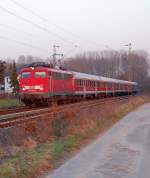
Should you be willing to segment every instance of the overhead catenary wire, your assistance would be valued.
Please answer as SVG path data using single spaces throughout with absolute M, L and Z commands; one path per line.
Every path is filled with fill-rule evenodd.
M 61 39 L 61 40 L 70 44 L 74 46 L 78 46 L 78 48 L 80 48 L 85 51 L 85 50 L 82 46 L 78 45 L 77 45 L 73 42 L 69 41 L 65 39 L 61 36 L 51 31 L 43 26 L 40 25 L 31 20 L 28 19 L 22 16 L 18 15 L 15 13 L 4 7 L 0 5 L 0 10 L 5 12 L 6 13 L 11 15 L 19 19 L 20 19 L 20 20 L 32 25 L 33 26 L 49 34 L 52 34 L 56 36 Z M 42 16 L 40 16 L 41 18 L 42 20 Z M 45 21 L 47 21 L 46 18 Z M 16 0 L 15 2 L 17 2 Z
M 0 23 L 0 27 L 2 27 L 6 28 L 6 29 L 11 31 L 12 30 L 18 33 L 19 32 L 24 34 L 28 36 L 29 36 L 33 37 L 31 36 L 36 36 L 36 35 L 31 33 L 18 28 L 10 26 L 11 25 L 1 24 Z M 65 53 L 65 56 L 69 54 L 67 53 L 73 52 L 74 49 L 79 47 L 76 45 L 72 48 L 70 48 L 72 49 Z M 63 46 L 64 46 L 64 45 L 63 44 Z
M 9 38 L 4 36 L 0 36 L 0 39 L 9 41 L 14 42 L 21 45 L 31 48 L 38 50 L 41 50 L 46 52 L 48 51 L 37 46 L 32 45 L 25 42 L 20 41 Z
M 22 21 L 23 21 L 30 24 L 35 27 L 42 30 L 43 31 L 47 33 L 52 35 L 52 34 L 56 36 L 63 41 L 71 44 L 74 45 L 74 43 L 65 39 L 59 35 L 42 26 L 39 25 L 32 21 L 28 19 L 23 17 L 23 16 L 18 15 L 15 13 L 0 5 L 0 10 L 5 12 L 6 13 L 11 15 L 21 20 Z
M 26 7 L 17 1 L 15 0 L 10 0 L 11 2 L 20 7 L 31 14 L 38 18 L 44 22 L 48 23 L 47 24 L 55 26 L 56 28 L 68 34 L 68 33 L 75 37 L 76 38 L 81 39 L 81 36 L 78 35 L 69 30 L 65 29 L 67 28 L 60 27 L 62 26 L 55 24 L 57 23 L 52 22 L 48 19 L 40 15 L 34 11 L 29 8 Z M 90 44 L 92 43 L 96 45 L 97 46 L 101 46 L 105 47 L 107 45 L 103 45 L 96 42 L 92 40 L 85 40 L 91 43 Z
M 73 52 L 74 52 L 74 50 L 79 46 L 74 46 L 73 48 L 68 51 L 63 55 L 62 60 L 66 57 Z
M 0 24 L 0 27 L 3 27 L 7 29 L 8 30 L 13 30 L 13 31 L 22 33 L 28 36 L 35 36 L 35 35 L 29 32 L 25 31 L 21 29 L 19 29 L 15 27 L 13 27 L 9 25 L 4 24 Z
M 37 17 L 43 21 L 47 23 L 50 23 L 57 28 L 58 28 L 63 31 L 68 33 L 68 32 L 73 34 L 74 35 L 73 33 L 56 24 L 47 19 L 48 18 L 43 17 L 37 13 L 30 9 L 24 6 L 20 3 L 15 0 L 9 0 L 12 2 L 16 5 L 27 11 L 36 17 Z

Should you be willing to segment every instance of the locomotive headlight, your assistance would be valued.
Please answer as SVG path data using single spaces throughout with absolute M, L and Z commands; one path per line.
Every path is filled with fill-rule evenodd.
M 43 86 L 40 86 L 40 90 L 43 90 Z
M 23 86 L 22 90 L 24 91 L 25 89 Z

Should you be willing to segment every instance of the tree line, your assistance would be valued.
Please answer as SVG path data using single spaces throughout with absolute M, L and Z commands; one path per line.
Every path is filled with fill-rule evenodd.
M 106 51 L 96 51 L 86 52 L 81 54 L 77 54 L 75 57 L 66 59 L 62 62 L 63 67 L 69 70 L 77 71 L 82 72 L 98 75 L 107 77 L 119 79 L 133 81 L 138 82 L 140 90 L 146 91 L 145 90 L 150 90 L 150 83 L 149 66 L 150 68 L 149 61 L 149 56 L 147 52 L 143 51 L 133 51 L 129 53 L 125 51 L 104 50 Z M 17 78 L 17 73 L 16 66 L 18 69 L 20 68 L 26 64 L 34 62 L 41 62 L 53 63 L 51 59 L 50 58 L 44 59 L 38 57 L 34 57 L 30 55 L 26 56 L 24 55 L 20 55 L 16 61 L 16 63 L 15 64 L 15 60 L 7 59 L 7 61 L 0 60 L 0 84 L 3 84 L 5 74 L 9 75 L 11 79 L 11 85 L 13 88 L 13 92 L 17 92 L 19 88 L 19 84 Z
M 4 85 L 4 77 L 7 75 L 11 76 L 10 77 L 10 85 L 12 88 L 14 93 L 18 92 L 19 88 L 19 84 L 17 71 L 16 66 L 15 60 L 14 59 L 12 63 L 7 63 L 6 61 L 0 60 L 0 84 L 1 86 Z
M 80 54 L 79 54 L 73 58 L 67 59 L 64 63 L 65 67 L 68 69 L 87 73 L 94 74 L 107 77 L 119 79 L 133 81 L 138 82 L 140 90 L 149 90 L 150 88 L 150 82 L 149 67 L 150 69 L 149 60 L 149 56 L 147 52 L 141 50 L 135 51 L 133 51 L 129 53 L 125 51 L 120 51 L 107 50 L 103 51 L 88 52 Z

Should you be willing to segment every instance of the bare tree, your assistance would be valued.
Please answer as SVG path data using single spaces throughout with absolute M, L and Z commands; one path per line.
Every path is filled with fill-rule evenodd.
M 149 75 L 149 71 L 148 54 L 144 51 L 133 51 L 129 54 L 125 51 L 120 51 L 120 52 L 109 50 L 104 50 L 106 51 L 94 52 L 89 52 L 81 54 L 79 54 L 74 58 L 69 59 L 65 61 L 65 67 L 69 69 L 87 73 L 95 74 L 108 77 L 116 78 L 138 82 L 141 89 L 144 90 L 147 88 L 150 88 L 148 84 L 150 79 Z
M 20 64 L 26 64 L 26 57 L 24 55 L 20 55 L 18 58 L 17 63 Z

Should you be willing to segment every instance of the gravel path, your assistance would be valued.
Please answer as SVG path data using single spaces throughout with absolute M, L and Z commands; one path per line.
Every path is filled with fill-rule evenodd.
M 150 178 L 150 104 L 146 104 L 139 108 L 135 111 L 130 113 L 119 122 L 111 129 L 104 135 L 88 146 L 84 149 L 77 155 L 68 161 L 58 169 L 51 174 L 45 178 Z

